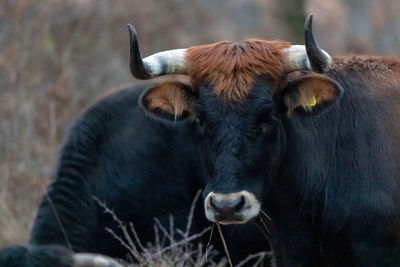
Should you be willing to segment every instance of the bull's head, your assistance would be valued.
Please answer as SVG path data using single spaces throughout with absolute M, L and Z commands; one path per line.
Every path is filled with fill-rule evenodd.
M 252 40 L 240 43 L 225 42 L 162 52 L 142 59 L 139 50 L 135 29 L 129 24 L 131 48 L 130 68 L 134 78 L 145 79 L 167 74 L 187 74 L 191 79 L 190 85 L 177 82 L 165 82 L 146 90 L 140 100 L 143 107 L 155 117 L 170 121 L 185 120 L 196 125 L 200 140 L 202 165 L 208 181 L 204 194 L 204 204 L 206 216 L 209 220 L 227 224 L 236 223 L 244 223 L 258 215 L 263 201 L 268 193 L 280 168 L 282 159 L 286 150 L 286 132 L 285 121 L 295 112 L 300 116 L 316 116 L 337 101 L 343 91 L 338 84 L 322 74 L 332 67 L 331 57 L 317 45 L 312 32 L 312 14 L 305 23 L 305 45 L 291 45 L 287 42 Z

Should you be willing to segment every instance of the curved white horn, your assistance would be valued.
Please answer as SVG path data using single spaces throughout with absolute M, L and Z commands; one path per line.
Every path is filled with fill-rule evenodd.
M 133 76 L 139 79 L 149 79 L 158 76 L 168 74 L 187 74 L 185 56 L 186 49 L 178 49 L 161 52 L 154 54 L 143 59 L 141 56 L 137 39 L 137 34 L 135 28 L 130 24 L 128 24 L 128 28 L 130 37 L 130 66 L 131 72 Z
M 187 74 L 185 56 L 186 49 L 176 49 L 174 50 L 169 50 L 157 53 L 147 57 L 143 59 L 144 64 L 146 69 L 148 69 L 153 76 L 157 76 L 165 74 Z
M 290 47 L 285 49 L 287 56 L 286 61 L 284 65 L 285 69 L 285 71 L 289 72 L 299 70 L 305 69 L 306 70 L 311 70 L 311 66 L 307 55 L 306 50 L 304 45 L 293 45 Z
M 77 267 L 123 267 L 125 266 L 119 263 L 115 260 L 109 257 L 103 255 L 87 253 L 74 253 L 73 256 L 74 266 Z
M 292 71 L 305 69 L 314 71 L 319 73 L 323 73 L 328 71 L 332 66 L 332 60 L 329 54 L 325 51 L 319 47 L 314 37 L 312 30 L 312 20 L 313 16 L 311 13 L 307 18 L 305 24 L 305 46 L 301 45 L 293 45 L 286 49 L 287 57 L 285 64 L 285 70 L 288 72 Z

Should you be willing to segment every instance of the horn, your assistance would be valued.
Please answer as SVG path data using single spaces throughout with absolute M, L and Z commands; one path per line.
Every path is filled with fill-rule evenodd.
M 102 255 L 98 254 L 84 253 L 74 253 L 73 256 L 74 267 L 123 267 L 125 266 L 121 264 L 115 260 L 109 257 Z
M 187 70 L 185 56 L 186 49 L 178 49 L 165 51 L 154 54 L 143 59 L 141 56 L 137 39 L 137 34 L 135 28 L 130 24 L 127 25 L 129 31 L 130 39 L 130 69 L 132 74 L 135 78 L 142 79 L 148 79 L 153 78 L 157 76 L 168 74 L 186 74 Z
M 311 65 L 312 70 L 319 73 L 323 73 L 328 71 L 332 67 L 332 62 L 331 58 L 328 53 L 321 49 L 315 39 L 312 29 L 312 24 L 313 14 L 310 14 L 307 18 L 305 24 L 305 44 L 307 55 Z
M 285 70 L 289 72 L 303 69 L 310 70 L 314 71 L 318 73 L 322 73 L 326 72 L 331 68 L 332 64 L 331 58 L 328 53 L 320 48 L 317 43 L 314 37 L 312 30 L 312 22 L 313 14 L 310 14 L 307 18 L 305 24 L 305 46 L 301 45 L 293 45 L 286 49 L 287 57 L 285 64 Z

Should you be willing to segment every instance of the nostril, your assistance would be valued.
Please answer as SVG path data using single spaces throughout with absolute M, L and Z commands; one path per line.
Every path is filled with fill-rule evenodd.
M 243 208 L 245 204 L 245 201 L 244 196 L 241 196 L 238 200 L 238 202 L 235 207 L 235 211 L 237 212 Z
M 217 210 L 221 208 L 221 202 L 218 201 L 211 197 L 210 200 L 210 204 L 213 209 Z
M 244 197 L 242 196 L 239 197 L 229 202 L 227 206 L 232 210 L 236 212 L 243 208 L 244 204 Z

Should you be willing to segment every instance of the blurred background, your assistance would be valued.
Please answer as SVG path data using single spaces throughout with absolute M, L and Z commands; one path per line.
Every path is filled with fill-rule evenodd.
M 19 243 L 27 241 L 39 201 L 50 181 L 51 175 L 64 134 L 76 116 L 90 104 L 111 90 L 122 85 L 135 82 L 128 70 L 128 35 L 126 27 L 127 22 L 134 24 L 138 32 L 142 52 L 144 56 L 158 51 L 226 40 L 239 41 L 246 38 L 281 39 L 303 45 L 303 28 L 305 17 L 310 12 L 314 13 L 314 31 L 320 46 L 332 54 L 357 53 L 388 55 L 400 55 L 400 0 L 394 0 L 209 0 L 62 0 L 0 0 L 0 247 L 13 243 Z

